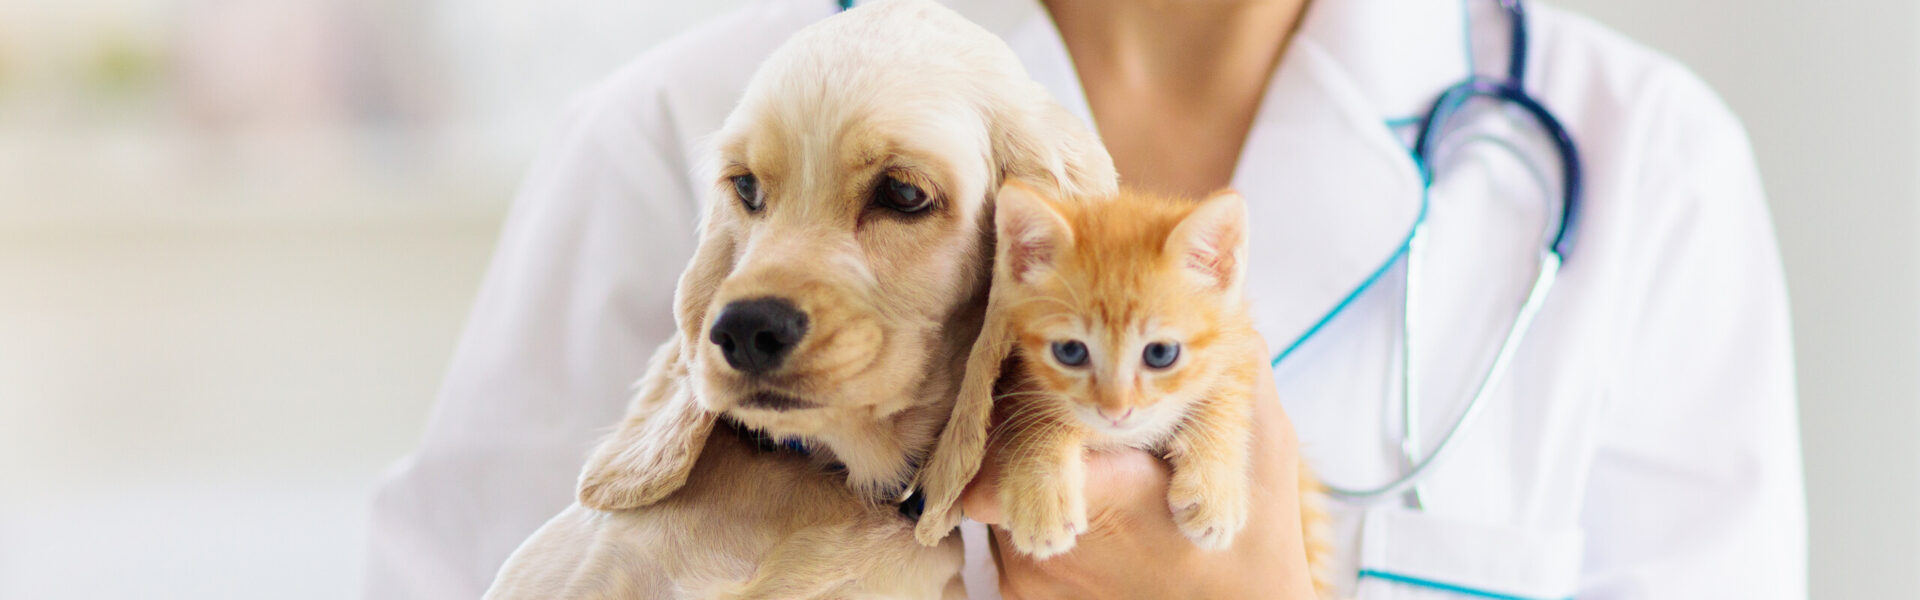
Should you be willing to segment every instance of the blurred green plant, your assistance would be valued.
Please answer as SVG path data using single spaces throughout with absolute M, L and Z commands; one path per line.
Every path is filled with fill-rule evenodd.
M 82 70 L 84 81 L 89 91 L 105 99 L 115 101 L 135 100 L 154 92 L 162 82 L 167 64 L 166 55 L 158 45 L 121 31 L 110 31 L 102 35 L 86 57 Z
M 8 46 L 4 43 L 0 43 L 0 100 L 4 100 L 8 94 L 12 85 L 13 68 Z

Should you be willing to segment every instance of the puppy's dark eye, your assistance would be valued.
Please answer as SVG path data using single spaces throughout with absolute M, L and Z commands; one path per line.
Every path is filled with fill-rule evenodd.
M 1088 359 L 1088 350 L 1082 342 L 1071 340 L 1052 342 L 1051 347 L 1054 358 L 1063 365 L 1074 367 L 1085 365 Z
M 750 174 L 735 176 L 731 178 L 736 194 L 743 205 L 749 212 L 757 212 L 765 205 L 757 178 Z
M 884 179 L 876 188 L 874 194 L 874 203 L 892 210 L 907 214 L 919 213 L 932 206 L 932 199 L 923 189 L 890 176 Z
M 1149 368 L 1162 369 L 1169 367 L 1178 359 L 1180 352 L 1180 347 L 1178 343 L 1168 342 L 1155 342 L 1147 345 L 1143 352 L 1143 361 Z

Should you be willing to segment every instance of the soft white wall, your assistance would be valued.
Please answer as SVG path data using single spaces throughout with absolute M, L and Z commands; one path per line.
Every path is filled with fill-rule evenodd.
M 1793 301 L 1811 525 L 1812 598 L 1920 598 L 1920 380 L 1914 376 L 1920 363 L 1920 191 L 1920 142 L 1920 11 L 1912 0 L 1689 0 L 1558 0 L 1559 5 L 1580 11 L 1681 59 L 1711 83 L 1744 120 L 1753 141 L 1778 228 Z

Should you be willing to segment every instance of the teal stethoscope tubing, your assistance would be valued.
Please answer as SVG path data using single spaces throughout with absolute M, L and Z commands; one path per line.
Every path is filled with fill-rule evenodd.
M 1349 501 L 1370 502 L 1407 493 L 1411 507 L 1423 507 L 1419 485 L 1448 454 L 1454 440 L 1474 422 L 1502 377 L 1554 285 L 1572 244 L 1573 225 L 1583 190 L 1581 164 L 1570 134 L 1553 114 L 1523 89 L 1527 57 L 1526 13 L 1520 0 L 1497 0 L 1511 20 L 1510 54 L 1506 79 L 1493 79 L 1474 74 L 1442 92 L 1420 125 L 1411 153 L 1422 179 L 1421 208 L 1404 241 L 1386 261 L 1270 362 L 1276 368 L 1377 282 L 1399 261 L 1406 260 L 1406 288 L 1402 306 L 1400 346 L 1401 452 L 1407 468 L 1402 475 L 1372 487 L 1348 487 L 1321 480 L 1328 493 Z M 1562 171 L 1562 200 L 1559 215 L 1550 217 L 1537 262 L 1535 280 L 1509 326 L 1492 362 L 1482 375 L 1467 406 L 1429 452 L 1423 454 L 1418 429 L 1418 404 L 1412 379 L 1412 307 L 1417 289 L 1417 266 L 1425 232 L 1434 176 L 1433 166 L 1435 150 L 1449 123 L 1473 98 L 1489 98 L 1521 108 L 1552 138 Z

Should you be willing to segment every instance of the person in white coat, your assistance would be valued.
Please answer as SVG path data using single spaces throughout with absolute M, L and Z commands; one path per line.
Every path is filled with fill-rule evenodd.
M 1578 16 L 1530 4 L 1526 88 L 1566 123 L 1585 165 L 1585 196 L 1575 227 L 1578 242 L 1512 363 L 1444 465 L 1422 482 L 1416 508 L 1401 500 L 1333 503 L 1343 591 L 1361 598 L 1796 598 L 1806 596 L 1804 507 L 1786 297 L 1771 226 L 1745 132 L 1719 99 L 1685 68 Z M 1003 37 L 1057 100 L 1099 129 L 1125 182 L 1192 194 L 1230 185 L 1246 195 L 1254 228 L 1248 285 L 1260 330 L 1274 349 L 1291 348 L 1273 377 L 1306 459 L 1329 482 L 1360 487 L 1395 478 L 1407 468 L 1392 429 L 1402 375 L 1414 377 L 1425 438 L 1437 436 L 1464 408 L 1532 281 L 1542 225 L 1559 210 L 1556 158 L 1522 120 L 1478 119 L 1435 169 L 1413 336 L 1402 336 L 1400 247 L 1422 204 L 1423 177 L 1409 155 L 1407 117 L 1423 114 L 1438 92 L 1470 73 L 1504 73 L 1511 38 L 1496 0 L 1239 0 L 1201 3 L 1067 0 L 951 0 L 953 8 Z M 571 500 L 574 479 L 591 444 L 617 420 L 651 350 L 671 333 L 672 285 L 692 251 L 702 182 L 694 181 L 702 136 L 716 130 L 760 60 L 794 31 L 839 10 L 833 0 L 763 0 L 656 47 L 582 96 L 523 184 L 420 448 L 382 484 L 373 511 L 368 592 L 371 598 L 476 598 L 516 544 Z M 998 579 L 978 525 L 968 524 L 969 589 L 975 598 L 996 598 L 1000 587 L 1145 569 L 1163 578 L 1198 577 L 1140 557 Z M 1402 339 L 1418 359 L 1406 373 L 1397 363 Z M 1009 589 L 1010 596 L 1049 597 L 1043 589 Z M 1389 272 L 1346 302 L 1384 264 Z

